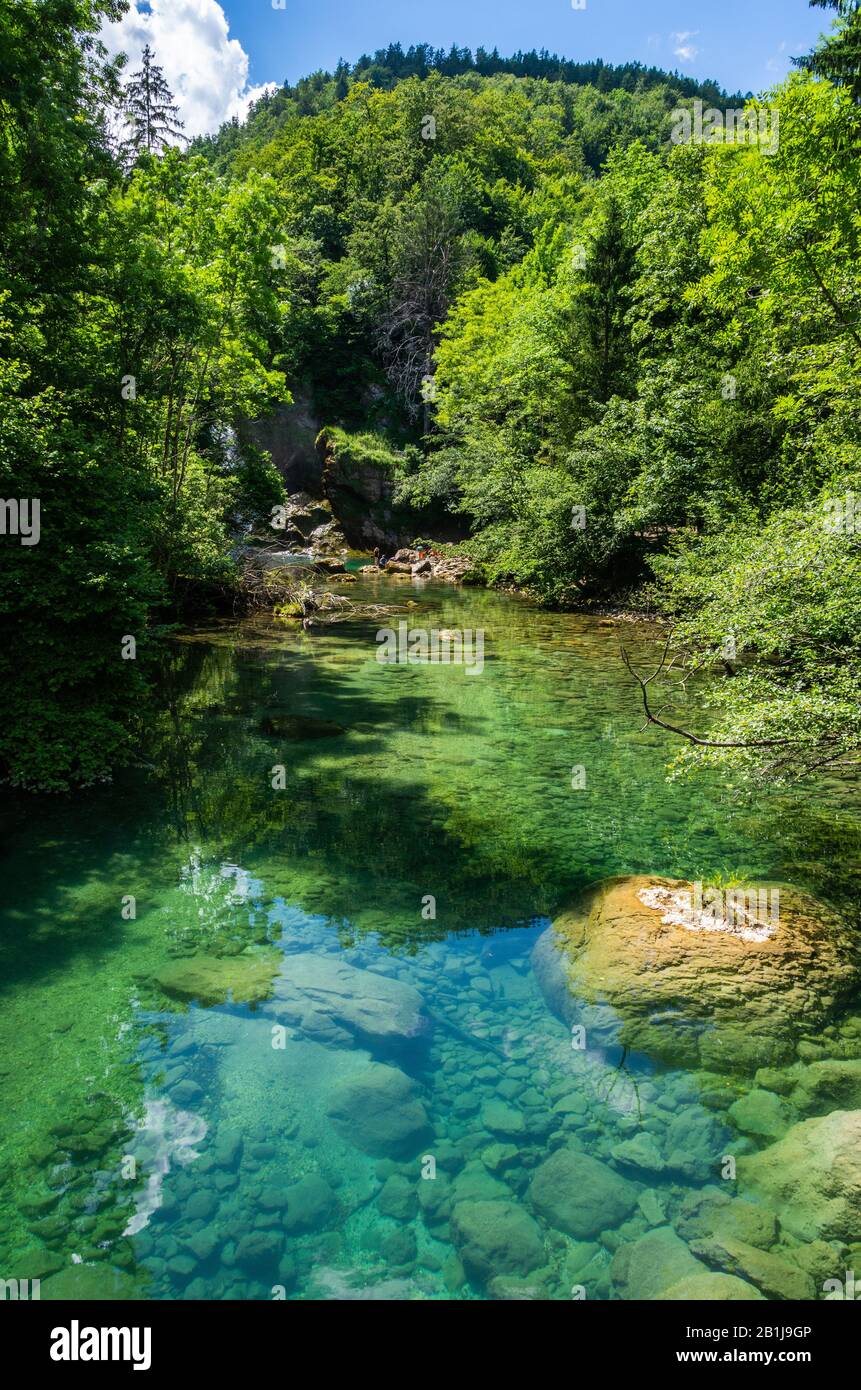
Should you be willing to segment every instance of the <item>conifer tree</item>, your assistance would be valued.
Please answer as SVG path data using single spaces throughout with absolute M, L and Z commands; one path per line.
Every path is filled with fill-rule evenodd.
M 825 78 L 836 84 L 849 87 L 855 102 L 861 102 L 861 0 L 809 0 L 810 6 L 837 10 L 838 21 L 832 34 L 813 52 L 794 61 L 801 67 L 817 76 Z
M 182 133 L 183 123 L 179 118 L 179 111 L 161 68 L 154 60 L 154 54 L 147 43 L 142 53 L 142 68 L 132 75 L 125 88 L 123 108 L 126 123 L 131 131 L 122 144 L 122 150 L 134 159 L 144 153 L 152 154 L 162 152 L 174 140 L 187 138 Z

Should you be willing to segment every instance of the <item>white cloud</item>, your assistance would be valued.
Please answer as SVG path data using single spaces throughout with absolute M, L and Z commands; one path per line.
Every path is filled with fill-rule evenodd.
M 143 47 L 149 43 L 170 87 L 189 137 L 217 130 L 221 123 L 235 116 L 244 117 L 250 103 L 277 84 L 248 85 L 249 60 L 239 41 L 229 37 L 228 21 L 218 0 L 134 0 L 120 22 L 103 27 L 102 38 L 111 55 L 124 51 L 128 56 L 126 74 L 138 70 Z
M 671 33 L 670 39 L 673 46 L 673 52 L 675 56 L 685 61 L 693 61 L 701 50 L 689 41 L 698 35 L 699 31 L 682 31 Z

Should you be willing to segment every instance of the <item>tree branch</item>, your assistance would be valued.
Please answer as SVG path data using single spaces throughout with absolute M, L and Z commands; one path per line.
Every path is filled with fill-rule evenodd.
M 644 712 L 647 722 L 673 733 L 700 747 L 723 748 L 753 748 L 786 747 L 794 744 L 798 741 L 785 738 L 768 740 L 740 741 L 724 741 L 705 739 L 677 726 L 668 723 L 654 714 L 649 705 L 647 687 L 667 666 L 667 659 L 672 633 L 672 628 L 668 635 L 660 661 L 652 673 L 643 679 L 635 669 L 624 646 L 619 648 L 626 668 L 640 687 Z

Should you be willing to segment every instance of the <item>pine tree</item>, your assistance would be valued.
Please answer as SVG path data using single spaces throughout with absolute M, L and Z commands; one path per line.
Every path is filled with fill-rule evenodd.
M 173 139 L 188 139 L 182 133 L 183 123 L 179 118 L 179 111 L 161 68 L 155 61 L 153 51 L 146 45 L 143 51 L 141 69 L 132 75 L 125 88 L 123 109 L 126 123 L 131 132 L 122 144 L 123 151 L 135 159 L 143 154 L 163 151 Z
M 855 102 L 861 102 L 861 0 L 809 0 L 810 6 L 836 10 L 838 18 L 833 34 L 811 53 L 793 61 L 799 66 L 817 76 L 825 78 L 836 84 L 849 87 Z
M 340 58 L 334 74 L 335 84 L 335 89 L 334 93 L 336 101 L 341 101 L 347 96 L 349 89 L 349 82 L 350 70 L 349 65 Z

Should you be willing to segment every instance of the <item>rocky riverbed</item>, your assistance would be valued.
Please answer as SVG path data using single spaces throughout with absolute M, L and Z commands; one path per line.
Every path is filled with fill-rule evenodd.
M 427 579 L 409 591 L 427 626 L 485 629 L 488 660 L 479 679 L 453 667 L 379 664 L 372 624 L 305 630 L 265 619 L 203 626 L 180 640 L 166 748 L 149 745 L 150 770 L 96 794 L 80 827 L 59 804 L 9 826 L 2 893 L 4 976 L 17 982 L 0 1009 L 0 1261 L 8 1277 L 41 1279 L 43 1298 L 300 1299 L 782 1300 L 840 1298 L 861 1254 L 861 1046 L 851 822 L 844 808 L 838 847 L 834 817 L 803 798 L 744 814 L 706 782 L 697 795 L 665 780 L 660 737 L 640 729 L 611 625 L 575 615 L 544 615 L 519 600 Z M 349 592 L 374 602 L 386 580 L 359 575 Z M 741 916 L 730 913 L 730 884 L 742 886 Z M 650 634 L 633 628 L 626 640 L 649 651 Z M 121 892 L 134 895 L 135 915 L 120 916 Z

